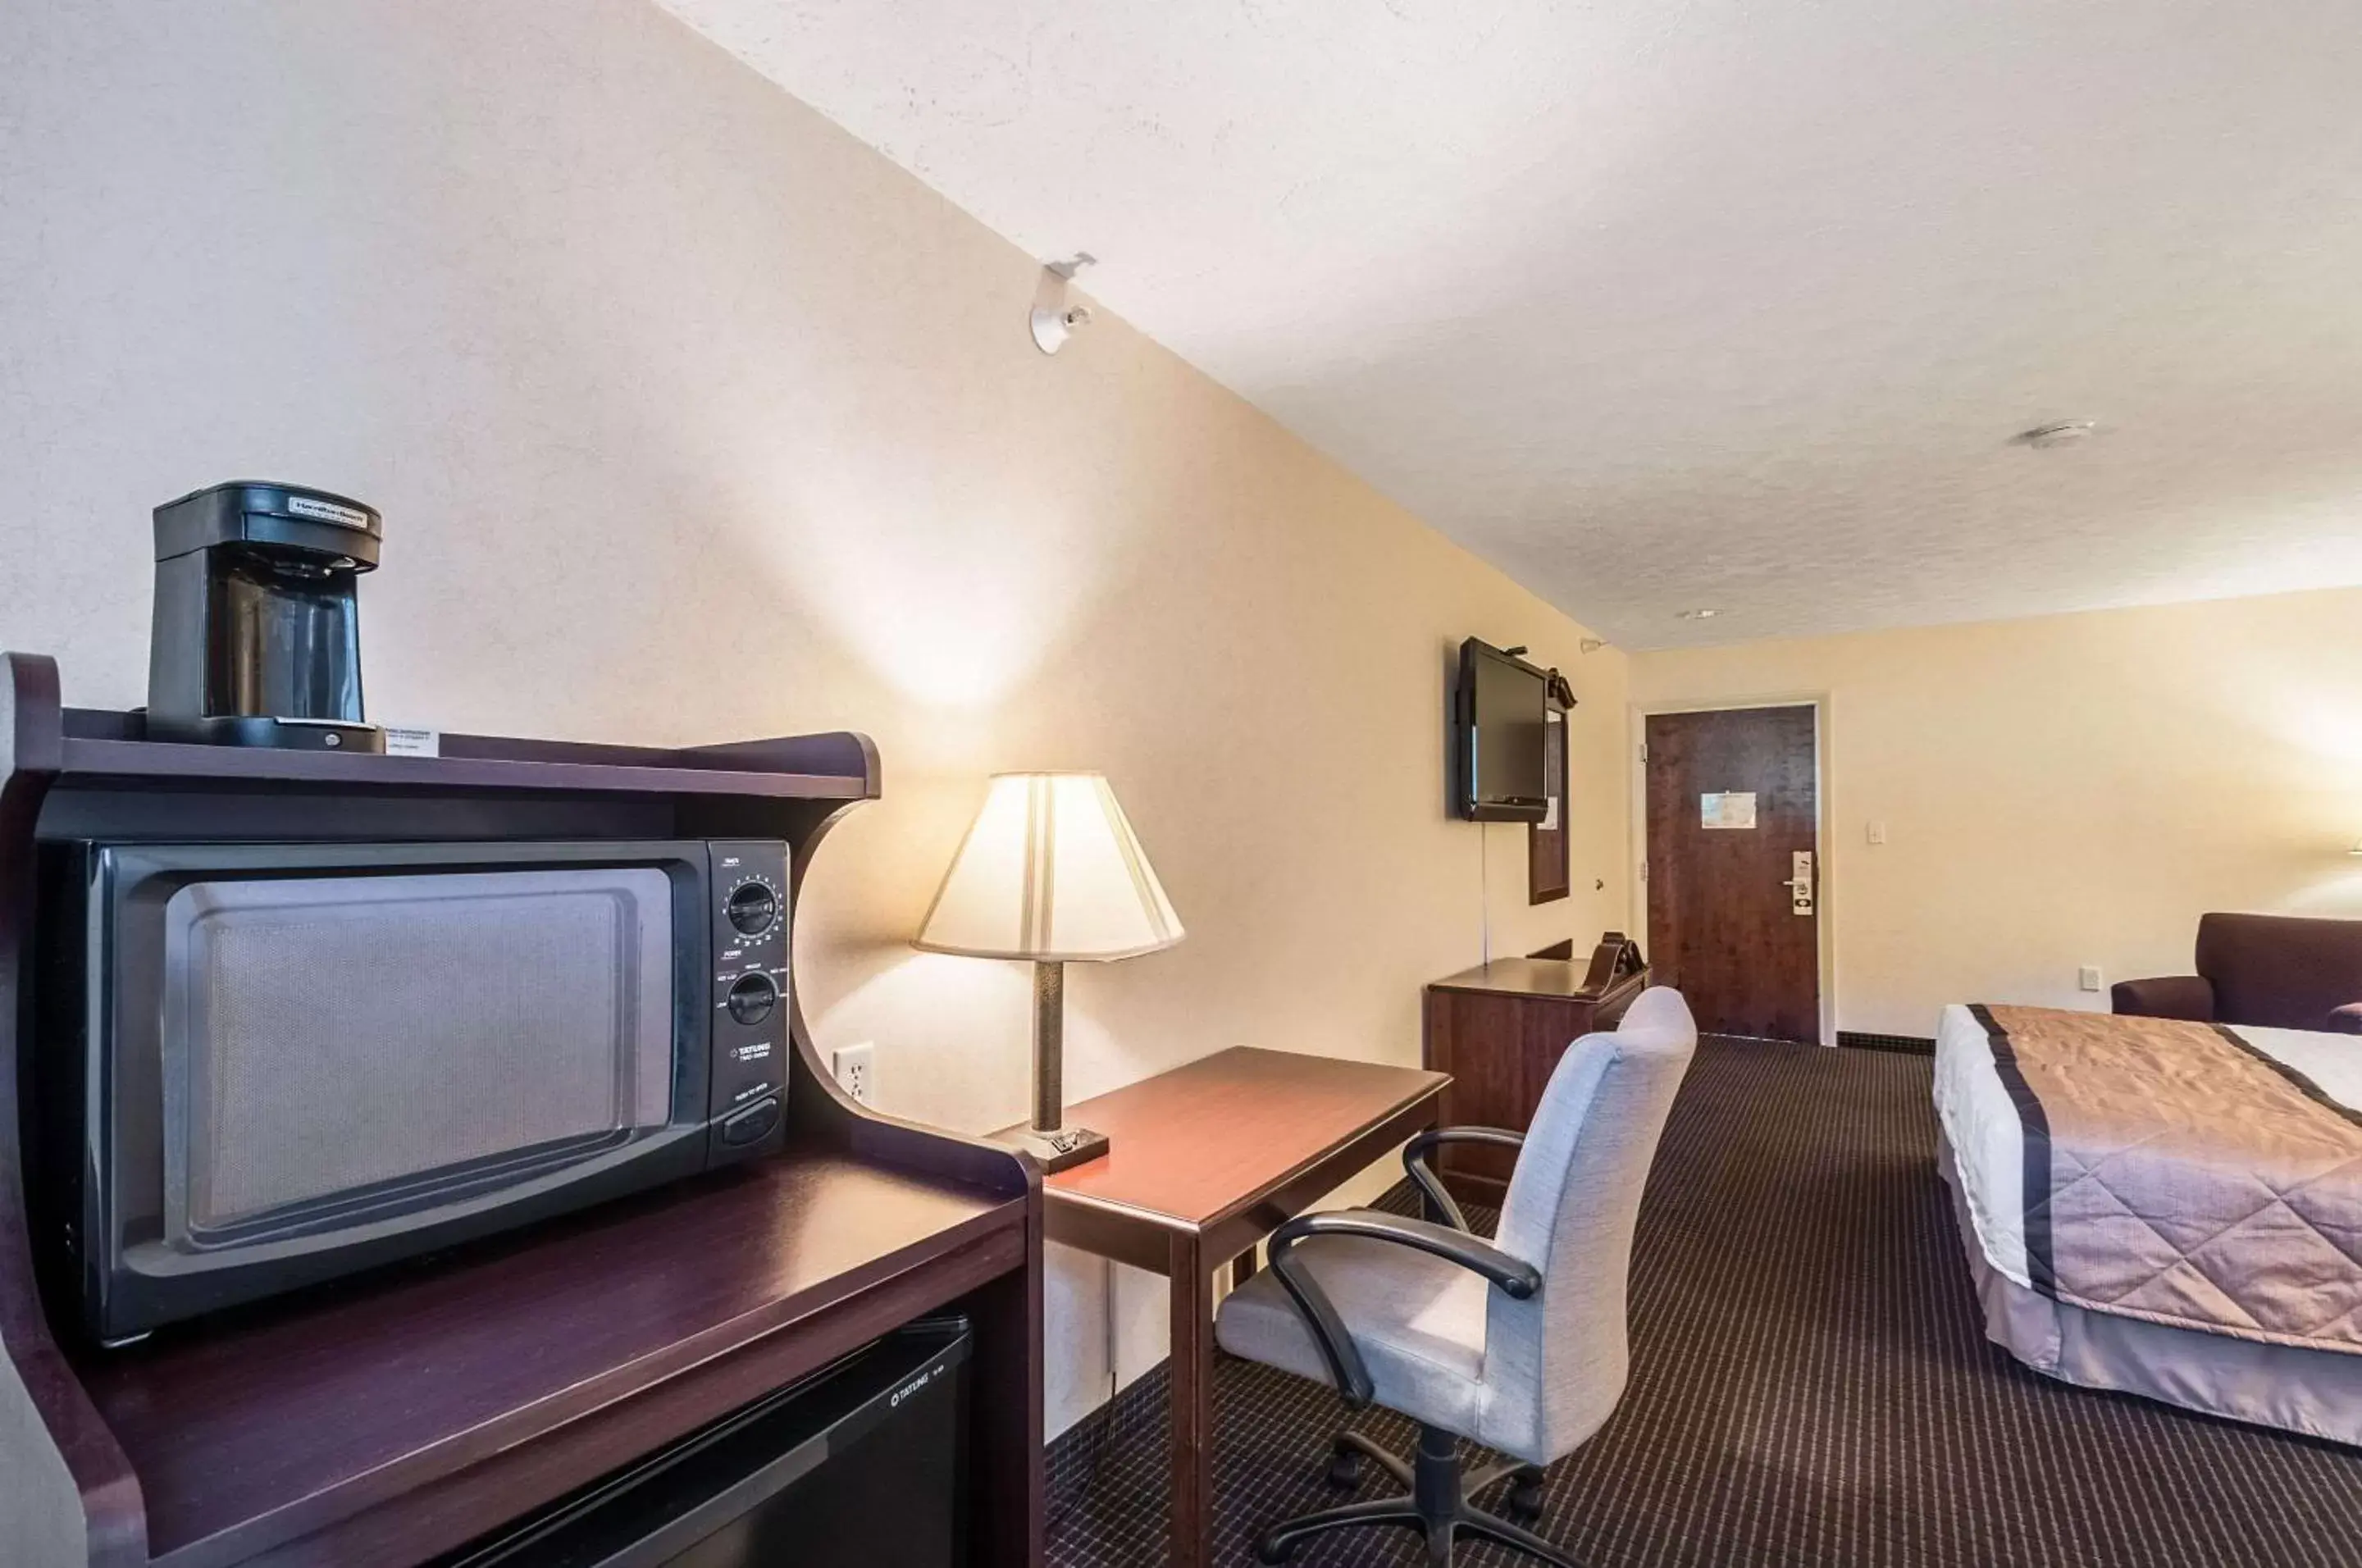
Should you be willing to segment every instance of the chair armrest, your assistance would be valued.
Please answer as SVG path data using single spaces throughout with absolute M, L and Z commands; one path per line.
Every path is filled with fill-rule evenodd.
M 1403 1158 L 1407 1174 L 1423 1193 L 1431 1212 L 1456 1230 L 1466 1232 L 1470 1228 L 1463 1213 L 1429 1165 L 1428 1154 L 1439 1145 L 1452 1143 L 1475 1143 L 1515 1149 L 1522 1147 L 1524 1134 L 1507 1129 L 1473 1125 L 1429 1129 L 1416 1135 L 1404 1146 Z
M 1310 1213 L 1283 1224 L 1268 1240 L 1268 1265 L 1306 1320 L 1345 1403 L 1357 1409 L 1371 1404 L 1374 1385 L 1358 1348 L 1325 1292 L 1292 1255 L 1296 1242 L 1311 1235 L 1348 1236 L 1404 1245 L 1475 1272 L 1516 1299 L 1528 1299 L 1540 1287 L 1540 1271 L 1473 1236 L 1436 1223 L 1372 1209 Z
M 2205 1022 L 2214 1021 L 2215 1006 L 2212 982 L 2201 976 L 2185 976 L 2138 979 L 2116 983 L 2112 989 L 2112 1010 L 2115 1014 L 2183 1020 Z

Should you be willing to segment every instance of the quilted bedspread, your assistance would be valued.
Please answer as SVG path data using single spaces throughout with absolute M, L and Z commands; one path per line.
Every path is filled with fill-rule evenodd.
M 1995 1066 L 2023 1124 L 2025 1266 L 2033 1288 L 2084 1309 L 2282 1343 L 2362 1354 L 2362 1116 L 2223 1025 L 2021 1007 L 1981 1006 L 1970 1010 L 1987 1033 Z

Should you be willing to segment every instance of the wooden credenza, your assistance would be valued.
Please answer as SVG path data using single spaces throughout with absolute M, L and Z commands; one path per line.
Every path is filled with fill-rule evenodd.
M 1583 1034 L 1614 1026 L 1648 981 L 1646 969 L 1594 982 L 1587 964 L 1562 959 L 1506 958 L 1430 983 L 1425 990 L 1422 1065 L 1451 1076 L 1440 1104 L 1443 1125 L 1488 1125 L 1525 1132 L 1551 1076 L 1568 1045 Z M 1462 1144 L 1439 1150 L 1438 1169 L 1447 1187 L 1462 1200 L 1496 1206 L 1501 1201 L 1516 1155 L 1512 1150 Z

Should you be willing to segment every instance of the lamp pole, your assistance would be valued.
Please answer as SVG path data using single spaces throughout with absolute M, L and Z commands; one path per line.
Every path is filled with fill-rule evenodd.
M 1036 961 L 1033 966 L 1034 1015 L 1032 1130 L 1044 1133 L 1059 1131 L 1063 1117 L 1063 961 Z

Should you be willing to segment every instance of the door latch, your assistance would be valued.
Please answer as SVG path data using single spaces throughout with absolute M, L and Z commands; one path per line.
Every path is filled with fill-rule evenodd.
M 1814 866 L 1814 851 L 1799 850 L 1792 854 L 1792 877 L 1782 884 L 1791 889 L 1792 911 L 1798 915 L 1813 915 L 1815 907 Z

